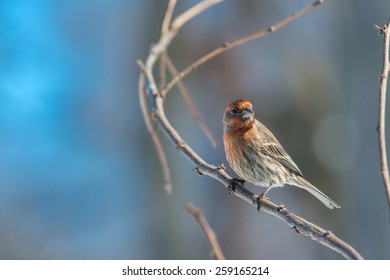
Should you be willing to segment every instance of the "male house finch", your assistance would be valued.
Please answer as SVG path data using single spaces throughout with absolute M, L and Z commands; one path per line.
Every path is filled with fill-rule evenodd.
M 304 189 L 313 195 L 329 208 L 341 208 L 338 204 L 328 197 L 304 178 L 300 170 L 280 144 L 275 137 L 264 125 L 254 118 L 254 113 L 252 104 L 246 100 L 239 100 L 232 103 L 226 108 L 223 119 L 224 127 L 224 143 L 227 160 L 235 172 L 243 179 L 259 186 L 268 187 L 260 197 L 264 198 L 270 189 L 274 187 L 282 187 L 286 184 L 293 185 Z

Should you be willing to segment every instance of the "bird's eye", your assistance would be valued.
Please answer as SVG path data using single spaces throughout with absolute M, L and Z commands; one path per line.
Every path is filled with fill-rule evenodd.
M 234 114 L 239 114 L 240 110 L 236 108 L 234 108 L 230 111 Z

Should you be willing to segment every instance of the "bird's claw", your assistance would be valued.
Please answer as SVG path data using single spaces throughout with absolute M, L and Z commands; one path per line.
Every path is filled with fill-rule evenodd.
M 255 193 L 252 197 L 252 203 L 256 205 L 258 211 L 260 211 L 261 205 L 260 196 L 256 194 Z
M 228 187 L 228 193 L 229 195 L 235 192 L 237 184 L 238 185 L 241 187 L 243 187 L 243 186 L 246 181 L 241 179 L 236 178 L 232 178 L 230 181 L 230 183 Z
M 257 207 L 257 210 L 260 211 L 261 207 L 261 202 L 269 199 L 263 195 L 265 194 L 263 193 L 260 195 L 256 195 L 258 194 L 253 195 L 252 200 L 253 198 L 253 205 L 254 203 Z

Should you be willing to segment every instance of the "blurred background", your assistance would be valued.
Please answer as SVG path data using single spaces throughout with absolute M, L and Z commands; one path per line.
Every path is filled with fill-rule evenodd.
M 173 180 L 173 194 L 167 195 L 163 189 L 163 178 L 154 147 L 146 129 L 139 105 L 137 59 L 144 60 L 152 43 L 157 42 L 166 1 L 96 0 L 92 1 L 0 0 L 0 29 L 0 259 L 209 259 L 210 248 L 197 223 L 185 210 L 185 204 L 191 201 L 201 209 L 217 234 L 226 259 L 342 259 L 341 255 L 295 232 L 283 222 L 252 207 L 234 196 L 227 196 L 227 189 L 211 178 L 198 176 L 191 165 L 159 131 L 168 159 Z M 166 100 L 167 117 L 194 150 L 209 163 L 227 165 L 222 142 L 222 117 L 225 107 L 234 100 L 244 98 L 253 101 L 257 118 L 270 128 L 309 180 L 342 206 L 339 210 L 329 210 L 316 199 L 301 189 L 290 187 L 272 190 L 268 196 L 273 202 L 283 204 L 291 211 L 332 232 L 351 245 L 367 259 L 390 259 L 390 228 L 384 189 L 380 175 L 378 142 L 376 133 L 379 93 L 379 76 L 382 66 L 382 39 L 372 25 L 384 26 L 390 16 L 390 1 L 327 0 L 324 4 L 275 33 L 234 49 L 212 60 L 184 79 L 197 108 L 217 137 L 218 147 L 214 148 L 190 114 L 176 87 L 171 91 Z M 222 44 L 273 24 L 313 1 L 224 1 L 184 25 L 168 52 L 178 68 L 182 69 L 198 58 Z M 178 1 L 174 17 L 199 1 Z M 261 193 L 264 189 L 248 185 L 251 190 Z M 234 172 L 228 166 L 226 171 L 233 176 Z

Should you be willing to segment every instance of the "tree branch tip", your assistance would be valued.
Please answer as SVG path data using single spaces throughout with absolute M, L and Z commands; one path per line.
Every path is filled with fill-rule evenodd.
M 190 202 L 185 205 L 187 211 L 191 214 L 196 217 L 199 217 L 201 213 L 201 212 L 195 205 Z
M 146 66 L 143 61 L 138 59 L 136 62 L 139 66 L 144 74 L 145 72 L 146 74 Z
M 171 195 L 172 193 L 172 184 L 169 182 L 165 182 L 163 186 L 164 190 L 165 190 L 166 194 Z
M 379 32 L 377 33 L 381 36 L 385 36 L 383 35 L 387 32 L 388 26 L 387 24 L 383 26 L 380 26 L 376 24 L 375 23 L 374 28 Z
M 187 203 L 186 205 L 186 209 L 188 213 L 189 213 L 195 218 L 198 220 L 199 220 L 202 215 L 202 214 L 201 210 L 191 203 Z

